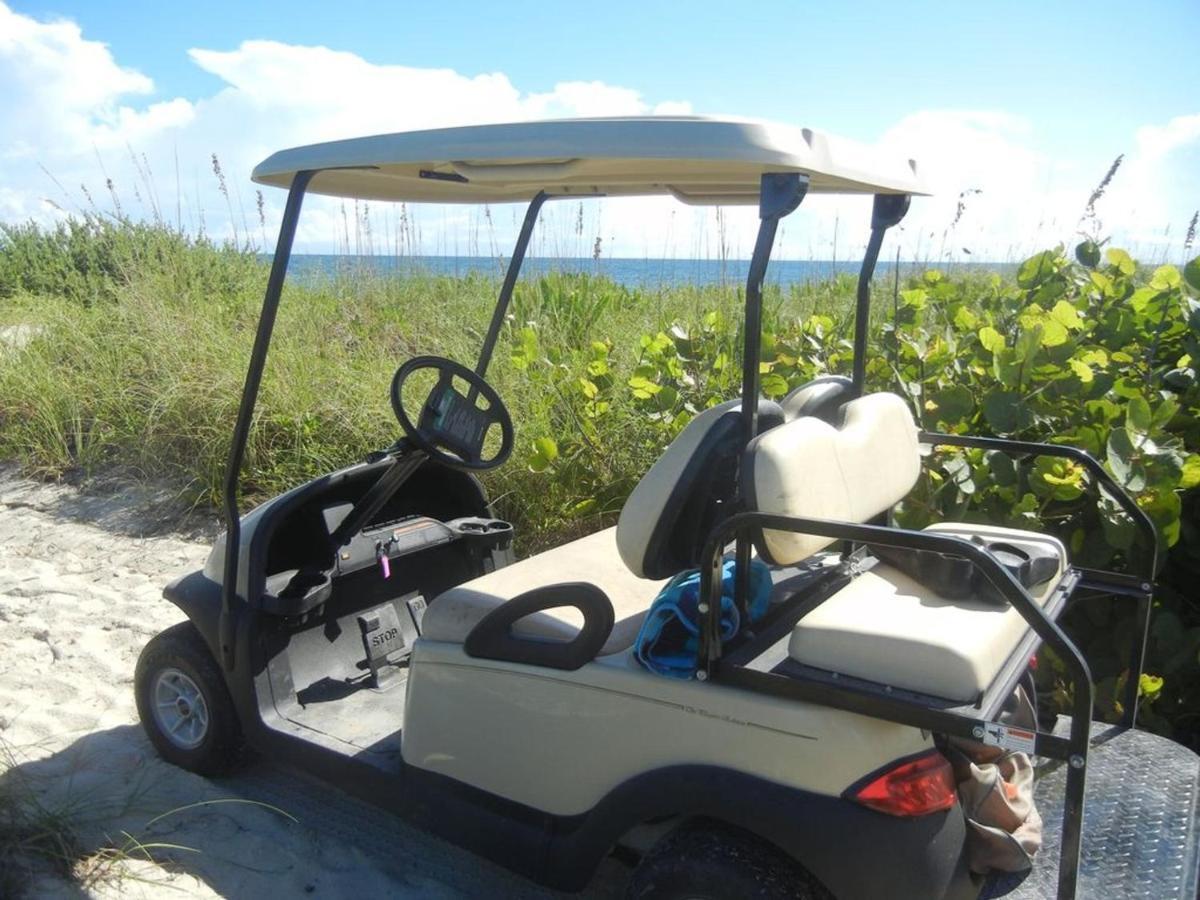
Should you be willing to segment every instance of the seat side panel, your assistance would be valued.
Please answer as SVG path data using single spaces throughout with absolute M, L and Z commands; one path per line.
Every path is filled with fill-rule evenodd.
M 689 764 L 720 766 L 826 796 L 837 796 L 855 781 L 891 761 L 929 748 L 932 740 L 915 729 L 826 708 L 699 682 L 668 679 L 646 672 L 625 652 L 568 672 L 468 658 L 459 645 L 421 639 L 416 645 L 410 678 L 402 752 L 407 763 L 556 815 L 578 815 L 591 809 L 615 787 L 640 774 L 660 767 Z

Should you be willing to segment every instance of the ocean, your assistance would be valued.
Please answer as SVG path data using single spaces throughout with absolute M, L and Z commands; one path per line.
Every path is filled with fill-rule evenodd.
M 744 283 L 748 272 L 749 260 L 633 258 L 562 258 L 528 257 L 522 268 L 522 277 L 553 272 L 574 272 L 601 275 L 632 288 L 650 288 L 681 284 L 707 285 Z M 289 268 L 290 274 L 302 280 L 314 280 L 357 271 L 399 275 L 414 274 L 455 276 L 478 275 L 501 278 L 507 260 L 486 257 L 454 256 L 367 256 L 320 254 L 294 254 Z M 770 263 L 766 279 L 770 283 L 787 286 L 829 279 L 836 274 L 857 276 L 859 261 L 778 260 Z M 955 263 L 938 267 L 945 270 L 1004 271 L 1012 265 L 1001 263 Z M 933 267 L 932 263 L 900 261 L 901 277 Z M 891 276 L 894 263 L 881 261 L 876 270 L 876 278 L 882 280 Z

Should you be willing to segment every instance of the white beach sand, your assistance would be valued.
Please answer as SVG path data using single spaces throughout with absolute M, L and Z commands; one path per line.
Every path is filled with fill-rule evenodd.
M 85 850 L 122 845 L 125 831 L 142 842 L 164 842 L 188 849 L 155 849 L 152 862 L 125 863 L 82 887 L 45 874 L 30 887 L 31 896 L 312 897 L 535 897 L 556 896 L 299 773 L 265 761 L 255 761 L 231 777 L 210 781 L 159 761 L 137 722 L 131 678 L 140 647 L 155 633 L 183 618 L 160 594 L 165 581 L 199 566 L 207 552 L 206 540 L 146 534 L 160 505 L 144 493 L 84 494 L 68 487 L 31 483 L 0 466 L 0 744 L 19 764 L 3 777 L 18 778 L 50 808 L 69 808 Z M 586 896 L 619 897 L 623 887 L 622 867 L 608 861 Z M 244 802 L 209 803 L 152 821 L 157 815 L 199 802 L 247 800 L 270 804 L 291 813 L 296 822 L 263 807 Z

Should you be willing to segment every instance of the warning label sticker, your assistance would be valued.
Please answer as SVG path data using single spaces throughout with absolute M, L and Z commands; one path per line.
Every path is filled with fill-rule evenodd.
M 1033 754 L 1035 749 L 1036 741 L 1036 735 L 1034 731 L 996 724 L 988 723 L 984 727 L 983 743 L 1012 751 L 1018 751 Z

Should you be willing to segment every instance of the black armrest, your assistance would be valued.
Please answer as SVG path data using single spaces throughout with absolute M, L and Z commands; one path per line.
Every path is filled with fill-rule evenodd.
M 576 670 L 594 659 L 607 640 L 614 626 L 615 615 L 611 602 L 603 591 L 591 583 L 572 582 L 545 586 L 520 594 L 490 612 L 473 628 L 464 641 L 464 650 L 469 657 L 497 660 L 567 670 Z M 568 606 L 578 609 L 584 617 L 583 626 L 576 637 L 567 642 L 517 636 L 512 633 L 512 626 L 521 618 L 545 610 Z

